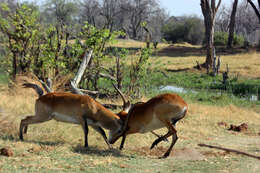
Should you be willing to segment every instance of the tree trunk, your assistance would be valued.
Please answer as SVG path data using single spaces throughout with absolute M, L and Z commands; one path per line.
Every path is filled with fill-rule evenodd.
M 212 22 L 207 22 L 209 23 L 205 23 L 206 31 L 206 36 L 207 52 L 206 60 L 205 64 L 207 68 L 208 68 L 212 67 L 213 63 L 214 53 L 213 55 L 214 45 L 214 26 Z
M 207 52 L 206 60 L 204 64 L 204 68 L 205 67 L 208 69 L 212 68 L 213 64 L 214 52 L 213 54 L 214 48 L 214 33 L 215 19 L 216 13 L 221 3 L 221 0 L 219 0 L 217 6 L 216 5 L 216 1 L 214 0 L 201 0 L 201 7 L 204 18 L 204 23 L 206 32 L 205 33 L 206 42 Z
M 137 39 L 137 32 L 136 28 L 133 28 L 133 33 L 132 31 L 133 35 L 132 35 L 134 39 Z
M 236 12 L 237 8 L 238 0 L 234 0 L 233 7 L 230 19 L 229 28 L 229 34 L 227 48 L 232 48 L 234 36 L 235 22 Z
M 17 53 L 15 52 L 13 52 L 13 63 L 12 61 L 13 67 L 13 72 L 12 73 L 13 81 L 15 81 L 17 72 Z

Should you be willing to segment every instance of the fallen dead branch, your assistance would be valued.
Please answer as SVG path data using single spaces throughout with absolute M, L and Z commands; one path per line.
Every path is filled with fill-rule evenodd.
M 254 158 L 260 160 L 260 156 L 252 155 L 252 154 L 241 151 L 236 150 L 222 147 L 210 145 L 204 144 L 198 144 L 198 146 L 203 147 L 213 148 L 216 149 L 223 150 L 227 152 L 231 152 L 242 155 Z

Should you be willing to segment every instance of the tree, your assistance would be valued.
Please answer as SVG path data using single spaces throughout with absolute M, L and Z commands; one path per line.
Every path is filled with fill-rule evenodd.
M 152 36 L 151 41 L 155 44 L 160 42 L 163 36 L 162 33 L 162 29 L 168 17 L 164 10 L 160 8 L 158 8 L 154 13 L 150 15 L 148 20 L 147 23 L 148 27 L 150 28 L 151 34 Z
M 120 7 L 120 3 L 121 5 L 122 0 L 103 0 L 102 5 L 101 12 L 100 14 L 104 17 L 106 21 L 105 26 L 105 28 L 107 28 L 111 31 L 113 31 L 116 19 L 120 14 L 121 10 Z
M 45 19 L 46 17 L 47 23 L 58 23 L 61 25 L 72 25 L 73 21 L 75 20 L 75 16 L 77 12 L 77 4 L 72 1 L 66 0 L 48 0 L 45 5 L 44 15 Z
M 204 18 L 205 32 L 206 43 L 207 51 L 206 61 L 205 61 L 204 65 L 207 69 L 212 68 L 213 64 L 214 53 L 214 31 L 216 15 L 217 12 L 221 3 L 221 0 L 218 1 L 217 6 L 216 4 L 216 0 L 201 0 L 201 7 Z
M 231 48 L 233 43 L 234 36 L 235 24 L 236 14 L 238 2 L 238 0 L 234 0 L 233 6 L 230 19 L 229 28 L 229 34 L 227 48 Z
M 217 16 L 216 14 L 216 18 L 215 31 L 222 32 L 228 32 L 229 28 L 230 16 L 230 9 L 224 6 L 222 6 L 218 11 Z
M 8 43 L 7 47 L 11 53 L 11 59 L 12 69 L 11 73 L 14 80 L 16 78 L 16 74 L 20 72 L 25 72 L 29 71 L 32 66 L 34 62 L 34 57 L 39 55 L 39 50 L 38 52 L 39 47 L 38 40 L 40 40 L 39 37 L 38 11 L 34 10 L 26 5 L 19 5 L 18 3 L 16 9 L 12 11 L 7 4 L 3 3 L 0 8 L 0 10 L 6 14 L 2 15 L 0 13 L 0 31 L 7 37 Z M 4 61 L 8 63 L 8 60 Z
M 83 0 L 83 2 L 81 2 L 80 19 L 82 24 L 87 21 L 90 24 L 96 27 L 101 28 L 101 26 L 103 26 L 104 21 L 99 19 L 101 18 L 100 12 L 101 14 L 101 8 L 100 4 L 98 0 Z
M 255 13 L 253 9 L 254 8 L 248 8 L 248 5 L 247 0 L 245 0 L 241 2 L 243 3 L 239 3 L 237 8 L 236 17 L 236 22 L 235 33 L 237 33 L 239 35 L 243 35 L 244 38 L 249 42 L 253 42 L 255 41 L 255 37 L 254 33 L 259 21 L 257 17 L 255 17 Z
M 157 12 L 158 10 L 158 5 L 156 1 L 154 0 L 127 0 L 129 1 L 125 1 L 124 5 L 120 8 L 122 8 L 122 11 L 127 11 L 128 13 L 128 27 L 127 27 L 131 36 L 133 39 L 137 39 L 141 37 L 142 35 L 142 23 L 144 22 L 148 22 L 151 15 Z

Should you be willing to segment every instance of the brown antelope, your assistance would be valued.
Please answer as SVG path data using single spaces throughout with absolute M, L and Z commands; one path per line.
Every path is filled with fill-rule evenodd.
M 129 112 L 125 111 L 121 111 L 118 115 L 124 122 L 124 126 L 121 132 L 110 136 L 109 141 L 113 145 L 119 137 L 123 136 L 121 144 L 119 149 L 122 149 L 125 141 L 126 135 L 136 133 L 144 133 L 152 131 L 161 128 L 165 127 L 168 129 L 168 133 L 166 135 L 158 137 L 152 144 L 150 148 L 151 150 L 155 146 L 160 142 L 169 137 L 172 136 L 172 142 L 166 153 L 160 158 L 164 158 L 168 157 L 172 149 L 178 138 L 177 133 L 175 126 L 176 122 L 183 118 L 187 112 L 188 106 L 186 103 L 179 95 L 167 93 L 168 94 L 162 94 L 153 98 L 148 101 L 144 103 L 133 105 Z
M 23 140 L 23 133 L 27 133 L 27 129 L 29 124 L 33 124 L 40 123 L 54 119 L 57 121 L 65 122 L 68 123 L 81 124 L 84 131 L 85 139 L 85 147 L 88 147 L 88 138 L 87 140 L 88 132 L 88 125 L 92 126 L 96 131 L 100 133 L 106 142 L 109 147 L 111 147 L 108 141 L 105 133 L 102 127 L 106 129 L 110 130 L 110 135 L 115 135 L 113 134 L 120 133 L 122 126 L 122 122 L 118 116 L 104 107 L 99 103 L 90 97 L 86 95 L 80 95 L 69 93 L 57 93 L 59 92 L 48 93 L 44 95 L 42 90 L 39 86 L 34 84 L 26 83 L 23 87 L 29 88 L 33 88 L 38 93 L 39 97 L 36 101 L 35 106 L 35 116 L 29 116 L 22 120 L 20 126 L 20 139 Z

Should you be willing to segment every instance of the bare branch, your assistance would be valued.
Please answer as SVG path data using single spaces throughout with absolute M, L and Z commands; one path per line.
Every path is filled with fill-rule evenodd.
M 219 8 L 221 3 L 221 0 L 219 0 L 216 8 L 216 10 L 217 12 Z
M 79 91 L 90 94 L 96 95 L 100 93 L 99 91 L 94 91 L 82 89 L 79 89 Z
M 108 74 L 100 73 L 99 74 L 100 76 L 106 78 L 110 79 L 111 80 L 116 81 L 116 78 Z
M 69 83 L 71 84 L 72 92 L 76 94 L 83 95 L 85 94 L 81 92 L 80 89 L 77 88 L 76 84 L 72 81 Z
M 83 60 L 77 73 L 73 80 L 73 82 L 75 85 L 76 86 L 78 85 L 83 75 L 86 68 L 87 67 L 92 56 L 93 50 L 90 50 L 88 54 L 87 51 L 86 51 L 84 55 Z
M 251 5 L 255 12 L 255 13 L 257 16 L 259 20 L 259 24 L 260 22 L 260 13 L 255 5 L 251 0 L 247 0 L 247 2 Z M 259 5 L 260 7 L 260 3 L 259 3 L 260 1 L 258 1 Z
M 260 160 L 260 156 L 257 156 L 244 152 L 232 149 L 225 148 L 221 147 L 215 146 L 204 144 L 198 144 L 198 146 L 203 147 L 213 148 L 216 149 L 223 150 L 227 152 L 232 152 L 238 154 L 243 155 L 254 158 Z

